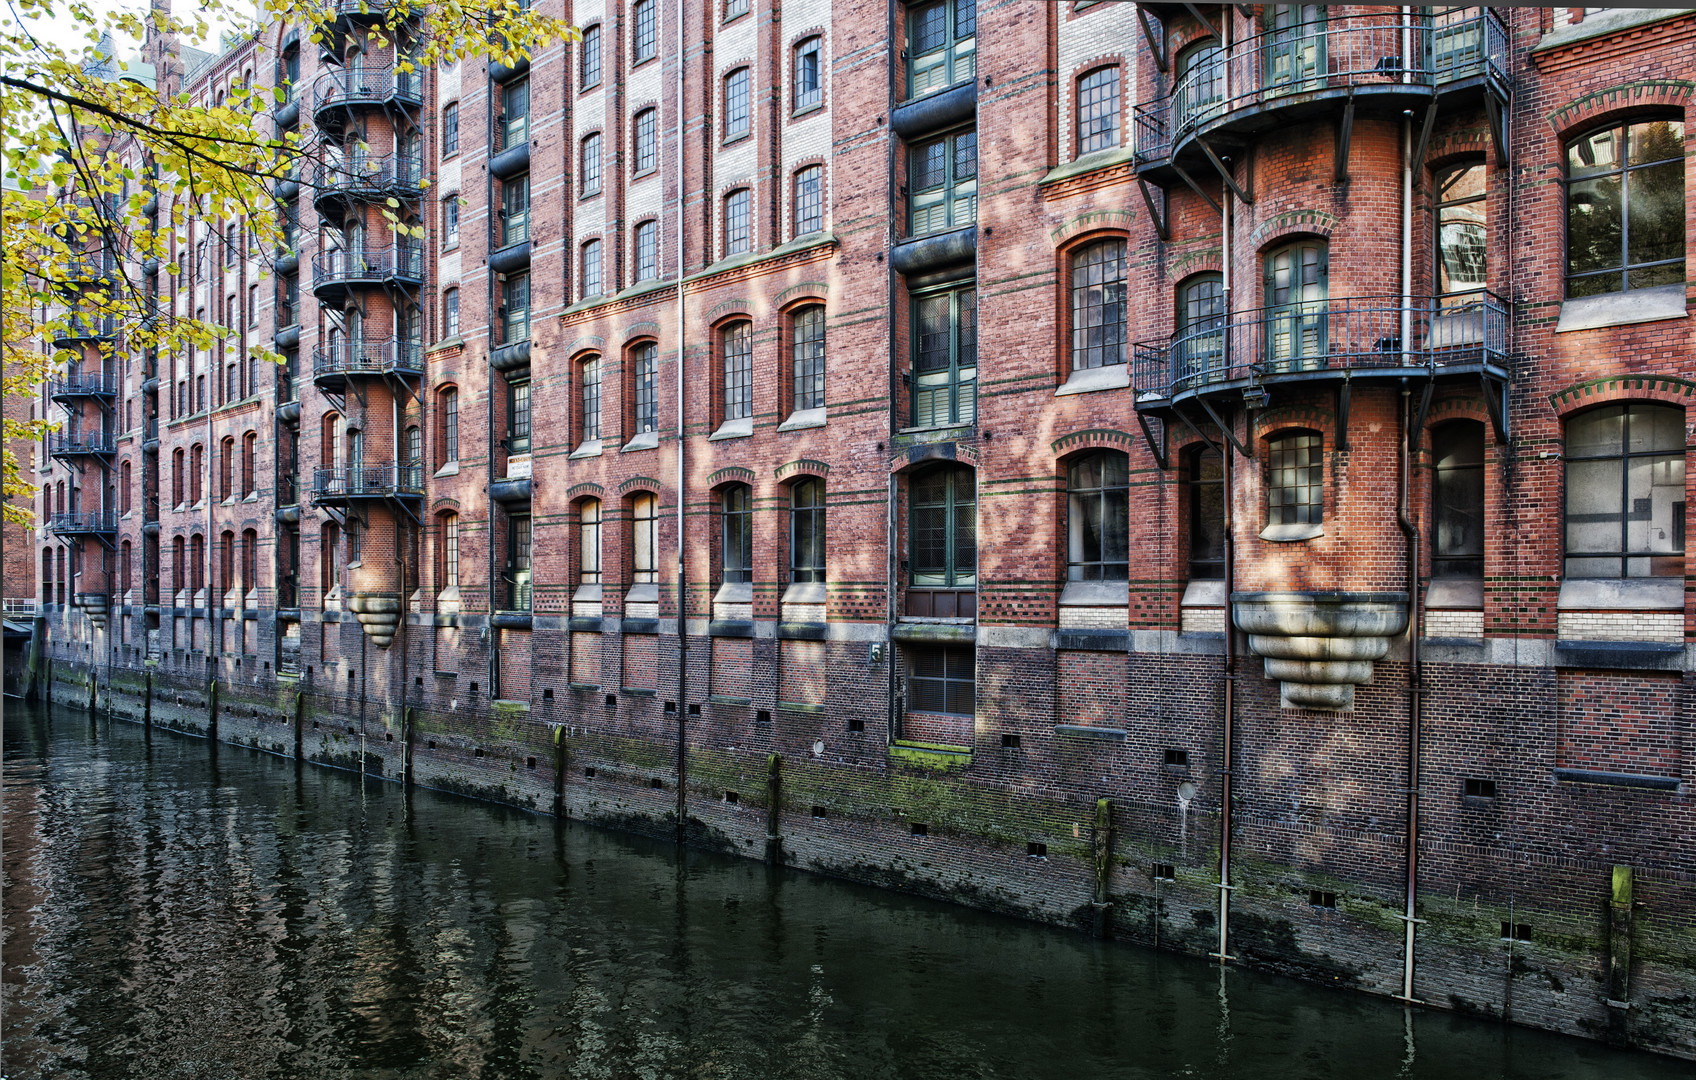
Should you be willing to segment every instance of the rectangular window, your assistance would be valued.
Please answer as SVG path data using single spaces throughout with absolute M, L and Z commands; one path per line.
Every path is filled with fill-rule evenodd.
M 444 552 L 443 588 L 456 588 L 459 584 L 459 528 L 456 514 L 448 514 L 443 516 Z
M 581 585 L 597 585 L 601 583 L 601 538 L 600 501 L 589 498 L 581 504 L 579 512 L 579 580 Z
M 1079 81 L 1077 109 L 1078 123 L 1078 152 L 1080 156 L 1109 149 L 1120 145 L 1121 115 L 1120 75 L 1118 66 L 1107 66 L 1091 72 Z
M 744 253 L 750 249 L 750 193 L 746 188 L 730 193 L 725 202 L 724 251 L 726 256 Z
M 502 287 L 502 309 L 503 341 L 509 343 L 529 339 L 529 274 L 517 274 L 509 277 Z
M 725 583 L 743 583 L 752 581 L 752 520 L 751 489 L 746 484 L 736 484 L 724 492 L 721 505 L 722 533 L 721 539 L 722 573 L 721 581 Z
M 458 462 L 458 420 L 457 391 L 449 390 L 442 394 L 444 419 L 443 428 L 444 437 L 443 452 L 444 464 Z
M 723 421 L 729 421 L 751 417 L 752 337 L 751 322 L 738 322 L 724 330 L 721 337 L 724 375 L 723 388 Z
M 638 225 L 635 230 L 636 262 L 636 278 L 638 282 L 656 279 L 658 275 L 657 250 L 657 222 L 649 221 Z
M 638 0 L 633 7 L 633 62 L 638 64 L 655 56 L 657 45 L 657 18 L 654 0 Z
M 909 653 L 907 711 L 971 716 L 975 709 L 974 650 L 970 648 L 938 647 L 914 647 Z
M 504 609 L 512 611 L 528 611 L 531 607 L 532 579 L 531 552 L 532 518 L 528 515 L 510 517 L 508 525 L 508 565 L 503 576 L 506 589 Z
M 601 78 L 601 27 L 597 25 L 586 28 L 583 32 L 581 43 L 581 88 L 586 89 L 599 85 Z
M 741 68 L 729 74 L 724 83 L 725 138 L 729 139 L 748 133 L 750 118 L 749 95 L 749 69 Z
M 825 511 L 823 483 L 816 479 L 804 479 L 794 485 L 791 491 L 791 582 L 825 582 Z
M 908 49 L 908 97 L 914 98 L 975 78 L 975 0 L 938 0 L 932 3 L 915 6 L 909 9 L 907 35 Z
M 1322 519 L 1322 459 L 1321 438 L 1318 434 L 1304 433 L 1285 436 L 1270 442 L 1268 453 L 1268 524 L 1319 524 Z
M 971 423 L 975 420 L 976 340 L 975 287 L 964 287 L 919 297 L 914 300 L 913 327 L 913 412 L 911 425 L 918 428 Z
M 451 158 L 457 154 L 459 137 L 458 108 L 457 104 L 450 104 L 444 109 L 443 116 L 442 157 Z
M 910 235 L 918 236 L 969 226 L 976 221 L 977 138 L 975 130 L 966 130 L 916 144 L 910 152 L 909 176 Z
M 1614 126 L 1590 133 L 1567 146 L 1567 296 L 1581 297 L 1682 283 L 1685 279 L 1684 261 L 1686 221 L 1684 127 L 1678 120 L 1662 119 Z
M 1432 433 L 1433 476 L 1432 481 L 1433 541 L 1431 568 L 1432 577 L 1483 578 L 1484 572 L 1485 439 L 1483 425 L 1472 421 L 1455 421 L 1438 426 Z
M 528 106 L 529 100 L 527 79 L 508 83 L 502 90 L 502 113 L 499 119 L 498 133 L 500 137 L 499 150 L 522 144 L 528 137 Z
M 591 240 L 584 244 L 582 251 L 582 258 L 580 292 L 582 298 L 597 296 L 603 292 L 602 273 L 601 244 L 599 240 Z
M 633 394 L 635 433 L 642 434 L 657 431 L 657 406 L 656 391 L 657 369 L 657 346 L 651 343 L 638 346 L 634 351 Z
M 749 0 L 726 0 L 724 17 L 727 21 L 749 13 Z
M 657 501 L 653 495 L 640 495 L 634 499 L 632 506 L 632 580 L 634 584 L 651 584 L 657 582 L 658 545 L 657 540 Z
M 459 224 L 460 208 L 457 194 L 450 194 L 443 201 L 443 249 L 450 249 L 457 246 L 459 241 Z
M 600 423 L 601 411 L 601 383 L 598 357 L 591 357 L 583 362 L 580 367 L 582 420 L 582 441 L 587 442 L 597 440 L 601 437 Z
M 823 306 L 808 306 L 797 311 L 792 320 L 793 408 L 797 411 L 821 408 L 825 406 L 825 312 Z
M 530 185 L 529 176 L 525 174 L 505 181 L 502 186 L 502 205 L 500 209 L 500 221 L 501 227 L 500 246 L 504 247 L 528 241 L 529 203 Z
M 599 133 L 588 135 L 582 142 L 580 174 L 582 182 L 581 194 L 585 197 L 599 193 L 601 189 L 601 137 Z
M 1441 174 L 1437 180 L 1436 273 L 1439 295 L 1446 299 L 1461 294 L 1468 300 L 1476 300 L 1474 294 L 1487 287 L 1488 219 L 1487 200 L 1487 170 L 1483 162 L 1472 162 L 1459 165 Z
M 1682 577 L 1685 572 L 1686 501 L 1684 411 L 1679 407 L 1635 402 L 1592 409 L 1566 423 L 1566 546 L 1565 575 L 1574 578 Z
M 823 203 L 823 168 L 815 165 L 801 169 L 794 176 L 794 236 L 801 236 L 822 230 L 824 226 Z
M 459 292 L 457 288 L 446 290 L 443 300 L 444 337 L 452 337 L 458 335 L 460 329 L 459 322 Z
M 635 119 L 635 152 L 634 172 L 639 175 L 657 167 L 657 121 L 656 110 L 649 108 L 638 113 Z
M 507 443 L 509 453 L 516 455 L 529 453 L 531 448 L 531 388 L 528 380 L 509 384 L 509 433 Z
M 798 112 L 822 104 L 821 38 L 814 37 L 799 43 L 795 48 L 794 73 L 794 110 Z
M 976 544 L 975 539 L 975 475 L 968 467 L 936 467 L 915 478 L 910 487 L 908 551 L 912 585 L 916 588 L 947 589 L 975 587 Z

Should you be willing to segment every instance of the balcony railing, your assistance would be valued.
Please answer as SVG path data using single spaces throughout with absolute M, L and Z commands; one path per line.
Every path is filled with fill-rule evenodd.
M 111 397 L 117 393 L 117 380 L 114 374 L 102 372 L 72 373 L 62 378 L 53 380 L 50 389 L 50 396 L 56 400 L 89 397 Z
M 418 156 L 395 154 L 373 155 L 357 154 L 347 160 L 315 162 L 310 170 L 310 183 L 318 200 L 338 197 L 374 201 L 391 197 L 415 200 L 422 195 L 425 177 L 422 160 Z
M 383 104 L 393 101 L 404 102 L 415 106 L 421 103 L 422 78 L 419 71 L 402 72 L 361 68 L 353 70 L 327 73 L 315 83 L 316 109 L 362 104 Z
M 1139 404 L 1149 398 L 1166 399 L 1223 385 L 1379 371 L 1421 369 L 1431 373 L 1462 365 L 1505 365 L 1508 353 L 1509 307 L 1489 292 L 1455 297 L 1370 297 L 1322 300 L 1232 313 L 1177 332 L 1167 341 L 1136 344 L 1131 378 Z
M 55 332 L 53 340 L 55 347 L 62 348 L 83 343 L 109 341 L 116 339 L 117 321 L 113 315 L 95 316 L 73 315 L 67 318 L 62 328 Z
M 314 473 L 312 493 L 315 504 L 333 503 L 354 498 L 378 498 L 396 496 L 421 496 L 424 488 L 424 467 L 420 465 L 388 465 L 318 467 Z
M 424 273 L 424 255 L 421 248 L 413 245 L 390 245 L 382 248 L 359 251 L 340 249 L 316 255 L 313 260 L 314 286 L 370 282 L 377 283 L 399 280 L 422 282 Z
M 95 432 L 74 432 L 53 434 L 49 441 L 49 449 L 52 456 L 110 455 L 116 453 L 116 437 L 115 433 L 94 431 Z
M 1195 65 L 1178 78 L 1168 96 L 1138 105 L 1134 110 L 1135 152 L 1139 164 L 1168 158 L 1174 145 L 1236 111 L 1275 104 L 1320 91 L 1359 88 L 1436 88 L 1482 75 L 1499 86 L 1506 83 L 1509 37 L 1498 15 L 1488 9 L 1474 8 L 1431 17 L 1405 18 L 1399 14 L 1364 14 L 1318 21 L 1260 34 Z
M 49 531 L 58 535 L 73 535 L 115 533 L 117 529 L 117 511 L 84 512 L 56 513 L 49 518 L 48 527 Z
M 531 570 L 515 570 L 509 568 L 501 574 L 501 605 L 498 610 L 510 612 L 530 612 L 532 608 L 532 589 Z
M 423 368 L 421 343 L 389 338 L 346 342 L 314 350 L 314 376 L 339 375 L 379 375 L 397 373 L 419 374 Z

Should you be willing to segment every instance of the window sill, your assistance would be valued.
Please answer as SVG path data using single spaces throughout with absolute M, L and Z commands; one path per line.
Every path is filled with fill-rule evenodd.
M 622 447 L 620 452 L 624 453 L 657 449 L 659 444 L 658 432 L 651 431 L 638 434 Z
M 1269 542 L 1297 542 L 1322 537 L 1324 533 L 1323 525 L 1315 523 L 1287 523 L 1289 524 L 1268 525 L 1258 534 L 1260 539 Z
M 1568 579 L 1563 581 L 1557 602 L 1557 609 L 1565 611 L 1599 610 L 1604 611 L 1684 611 L 1684 583 L 1682 577 L 1659 578 L 1611 579 Z
M 658 174 L 658 166 L 656 165 L 645 169 L 633 172 L 631 178 L 633 182 L 639 180 Z
M 786 604 L 819 605 L 826 603 L 826 582 L 796 582 L 790 584 L 782 595 L 781 603 Z
M 744 417 L 725 421 L 719 428 L 708 437 L 708 441 L 718 441 L 751 437 L 753 433 L 753 422 L 751 417 Z
M 598 188 L 593 191 L 582 193 L 577 200 L 581 203 L 600 197 L 603 190 Z
M 1129 368 L 1127 364 L 1120 363 L 1095 368 L 1075 370 L 1064 384 L 1056 389 L 1055 396 L 1066 396 L 1104 390 L 1126 388 L 1130 387 Z
M 730 147 L 743 142 L 751 137 L 751 130 L 737 133 L 733 135 L 726 136 L 721 143 L 721 149 Z
M 715 594 L 713 602 L 717 604 L 751 604 L 753 600 L 753 586 L 751 582 L 731 583 L 722 583 Z
M 1424 605 L 1427 610 L 1481 610 L 1484 605 L 1484 584 L 1482 578 L 1450 578 L 1432 580 L 1426 589 Z
M 250 493 L 244 497 L 241 501 L 245 503 L 254 503 L 258 502 L 258 493 L 256 491 Z
M 594 83 L 579 87 L 578 94 L 586 94 L 600 89 L 603 84 L 598 80 Z
M 1127 608 L 1129 604 L 1129 582 L 1099 581 L 1068 581 L 1064 587 L 1058 604 L 1062 606 Z
M 1555 333 L 1565 333 L 1666 320 L 1687 318 L 1686 287 L 1683 283 L 1567 300 L 1562 303 Z
M 1078 157 L 1049 171 L 1040 182 L 1040 186 L 1047 186 L 1100 169 L 1104 169 L 1132 162 L 1134 156 L 1132 148 L 1127 146 L 1118 146 Z
M 827 411 L 825 406 L 810 409 L 798 410 L 794 412 L 778 426 L 777 431 L 782 432 L 801 430 L 825 427 L 827 422 Z
M 658 584 L 638 584 L 631 587 L 624 598 L 627 605 L 642 603 L 657 604 L 659 600 Z
M 1180 608 L 1224 608 L 1227 600 L 1223 578 L 1214 579 L 1192 579 L 1187 585 L 1180 602 Z
M 822 111 L 824 107 L 823 101 L 793 110 L 791 114 L 791 119 L 798 119 Z
M 602 456 L 602 444 L 600 439 L 586 440 L 568 456 L 568 460 L 576 460 Z
M 457 252 L 459 248 L 459 241 L 456 239 L 451 242 L 445 244 L 441 250 L 441 254 L 445 255 L 452 253 Z
M 1534 55 L 1630 29 L 1681 16 L 1688 13 L 1688 9 L 1616 9 L 1588 15 L 1578 24 L 1553 30 L 1544 35 L 1532 51 Z
M 458 474 L 461 469 L 457 460 L 445 465 L 433 474 L 433 478 L 440 478 L 454 476 Z

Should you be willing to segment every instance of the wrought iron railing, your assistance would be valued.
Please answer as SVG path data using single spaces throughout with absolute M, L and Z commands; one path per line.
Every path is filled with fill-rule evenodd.
M 1168 96 L 1136 106 L 1132 115 L 1138 163 L 1164 160 L 1174 143 L 1234 111 L 1278 102 L 1282 98 L 1324 90 L 1379 86 L 1437 87 L 1480 75 L 1505 83 L 1509 55 L 1508 34 L 1497 13 L 1485 8 L 1465 8 L 1444 14 L 1406 18 L 1399 14 L 1363 14 L 1327 19 L 1263 33 L 1234 45 L 1230 51 L 1196 63 L 1178 78 Z
M 1508 355 L 1509 307 L 1501 298 L 1484 292 L 1448 297 L 1368 297 L 1323 300 L 1249 310 L 1203 320 L 1162 342 L 1137 343 L 1133 352 L 1132 383 L 1139 400 L 1151 395 L 1164 399 L 1217 384 L 1314 373 L 1423 368 L 1433 372 L 1448 366 L 1479 363 L 1504 364 Z
M 417 373 L 422 371 L 423 344 L 392 338 L 376 339 L 342 343 L 313 350 L 314 376 L 341 374 L 383 374 L 399 372 Z
M 318 254 L 313 259 L 314 284 L 393 280 L 422 281 L 424 274 L 424 256 L 421 248 L 413 245 L 389 245 L 382 248 L 361 250 L 339 249 Z
M 111 396 L 117 393 L 117 379 L 115 374 L 100 372 L 91 373 L 72 373 L 51 382 L 51 397 L 97 396 Z
M 73 432 L 52 434 L 49 441 L 50 455 L 103 454 L 113 454 L 116 450 L 116 434 L 109 432 L 91 431 L 93 432 Z
M 373 200 L 388 197 L 416 199 L 424 189 L 425 175 L 422 159 L 418 155 L 386 154 L 356 154 L 345 160 L 314 162 L 309 173 L 309 183 L 319 193 L 332 193 Z
M 314 474 L 312 493 L 315 501 L 343 499 L 354 497 L 381 497 L 393 495 L 422 495 L 424 485 L 424 469 L 422 465 L 385 465 L 332 466 L 318 467 Z
M 56 534 L 105 533 L 115 532 L 117 528 L 117 511 L 81 512 L 56 513 L 50 516 L 48 524 L 49 531 Z
M 55 342 L 93 341 L 111 340 L 116 337 L 117 325 L 115 317 L 111 315 L 89 316 L 75 314 L 66 318 L 62 328 L 53 335 Z
M 417 105 L 421 102 L 422 79 L 419 70 L 407 72 L 362 68 L 326 73 L 315 83 L 316 107 L 320 109 L 336 105 L 397 100 Z

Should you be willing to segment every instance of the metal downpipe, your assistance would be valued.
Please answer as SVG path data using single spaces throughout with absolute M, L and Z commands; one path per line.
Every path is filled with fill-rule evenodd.
M 1401 460 L 1398 475 L 1398 523 L 1406 541 L 1406 582 L 1409 598 L 1409 696 L 1407 786 L 1407 826 L 1405 884 L 1403 981 L 1401 999 L 1413 1002 L 1416 927 L 1422 920 L 1416 918 L 1418 854 L 1422 671 L 1420 654 L 1419 533 L 1409 514 L 1412 443 L 1412 422 L 1410 390 L 1404 382 L 1402 390 L 1402 433 Z
M 685 45 L 683 7 L 679 1 L 674 19 L 676 47 L 675 118 L 675 155 L 677 175 L 676 228 L 676 394 L 677 449 L 676 458 L 677 603 L 678 660 L 676 703 L 676 843 L 680 846 L 685 842 L 687 830 L 687 764 L 686 701 L 688 645 L 685 546 L 686 415 L 684 257 L 685 200 L 684 195 L 685 173 L 684 143 Z

